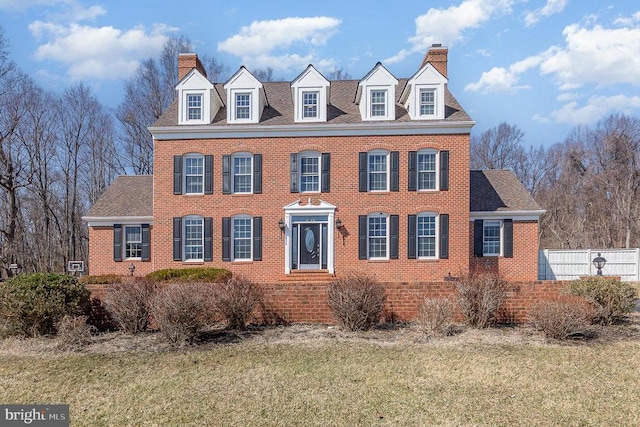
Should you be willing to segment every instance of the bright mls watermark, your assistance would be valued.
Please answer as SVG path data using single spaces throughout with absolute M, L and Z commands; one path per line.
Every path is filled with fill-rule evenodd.
M 25 425 L 38 427 L 42 426 L 49 427 L 69 427 L 69 405 L 0 405 L 0 426 L 16 426 Z

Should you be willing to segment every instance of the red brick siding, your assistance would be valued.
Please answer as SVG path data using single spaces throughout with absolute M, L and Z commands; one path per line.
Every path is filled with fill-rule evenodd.
M 204 265 L 224 267 L 262 283 L 276 283 L 284 276 L 284 244 L 277 222 L 285 216 L 282 207 L 299 199 L 306 200 L 310 195 L 289 193 L 289 154 L 309 150 L 331 153 L 331 192 L 311 195 L 315 204 L 319 199 L 337 206 L 336 217 L 341 219 L 345 229 L 345 238 L 336 232 L 335 247 L 335 270 L 338 275 L 351 270 L 365 270 L 376 275 L 381 281 L 440 281 L 450 272 L 467 271 L 469 263 L 469 134 L 457 135 L 272 138 L 165 141 L 155 141 L 154 154 L 154 231 L 151 241 L 155 269 L 186 267 L 185 263 L 172 261 L 172 218 L 193 215 L 213 217 L 213 261 Z M 449 260 L 425 261 L 407 260 L 407 215 L 424 211 L 450 214 Z M 221 262 L 221 218 L 241 213 L 263 217 L 263 261 L 244 263 Z M 358 261 L 358 215 L 379 212 L 400 215 L 399 259 L 382 262 Z M 450 191 L 421 193 L 407 191 L 407 175 L 408 151 L 430 148 L 450 151 Z M 358 152 L 382 149 L 400 152 L 400 191 L 380 194 L 358 192 Z M 262 153 L 263 157 L 263 193 L 255 195 L 222 195 L 222 155 L 236 152 Z M 214 194 L 199 196 L 173 195 L 173 156 L 192 152 L 214 155 Z
M 505 280 L 512 281 L 522 281 L 537 280 L 538 276 L 538 250 L 539 228 L 538 221 L 521 221 L 513 220 L 513 258 L 495 257 L 474 257 L 474 221 L 469 222 L 469 260 L 470 258 L 469 267 L 471 271 L 477 270 L 484 271 L 488 270 L 500 274 Z
M 135 276 L 143 276 L 155 270 L 151 261 L 145 262 L 138 260 L 125 260 L 121 262 L 115 262 L 113 259 L 113 227 L 109 226 L 100 226 L 98 227 L 89 227 L 89 247 L 90 261 L 88 270 L 88 274 L 93 275 L 105 275 L 109 274 L 124 275 L 130 274 L 128 268 L 132 262 L 135 266 Z M 151 225 L 150 230 L 150 238 L 152 243 L 155 234 Z M 151 246 L 151 258 L 153 261 L 153 246 Z

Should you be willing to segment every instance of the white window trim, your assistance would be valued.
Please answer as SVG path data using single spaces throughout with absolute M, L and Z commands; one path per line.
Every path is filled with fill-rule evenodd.
M 364 120 L 372 121 L 395 120 L 395 91 L 393 90 L 393 86 L 387 85 L 367 85 L 364 93 L 365 97 L 365 108 L 363 112 L 364 116 Z M 381 116 L 372 116 L 372 92 L 376 91 L 385 91 L 385 114 Z
M 182 107 L 181 111 L 182 119 L 179 124 L 206 124 L 207 122 L 205 113 L 208 106 L 206 95 L 205 97 L 206 91 L 204 90 L 182 90 Z M 197 95 L 201 97 L 201 119 L 189 119 L 189 110 L 188 99 L 190 95 Z
M 140 243 L 141 247 L 141 256 L 142 254 L 142 224 L 128 224 L 123 226 L 123 234 L 122 238 L 123 244 L 122 246 L 123 252 L 122 256 L 124 260 L 141 260 L 143 257 L 127 257 L 127 242 L 128 244 L 127 237 L 126 228 L 139 228 L 140 232 L 140 242 L 130 242 L 133 243 Z
M 390 192 L 390 152 L 386 150 L 379 150 L 372 150 L 367 153 L 367 191 L 370 192 L 377 193 Z M 381 155 L 386 155 L 386 188 L 382 190 L 372 190 L 371 187 L 370 172 L 371 174 L 370 164 L 370 160 L 369 162 L 371 156 L 378 156 Z
M 230 240 L 231 240 L 231 244 L 230 255 L 233 262 L 242 262 L 253 261 L 253 218 L 248 215 L 241 214 L 231 217 L 231 232 L 232 236 Z M 235 250 L 235 221 L 239 219 L 249 220 L 249 238 L 250 252 L 248 258 L 234 258 Z
M 390 260 L 390 255 L 389 251 L 390 249 L 390 229 L 389 231 L 390 223 L 390 215 L 383 213 L 373 213 L 368 215 L 367 216 L 367 231 L 366 229 L 367 237 L 367 259 L 375 261 L 378 260 Z M 374 218 L 385 218 L 386 224 L 386 230 L 385 239 L 386 247 L 385 251 L 386 255 L 385 257 L 374 257 L 370 256 L 370 242 L 371 236 L 369 235 L 370 219 Z
M 321 177 L 322 169 L 322 157 L 320 152 L 314 151 L 306 151 L 299 153 L 298 158 L 299 167 L 298 168 L 298 178 L 300 193 L 308 194 L 319 193 L 321 192 L 321 183 L 322 175 Z M 311 191 L 303 191 L 302 178 L 303 174 L 302 159 L 304 158 L 317 158 L 318 162 L 318 170 L 317 174 L 318 180 L 318 186 L 317 190 Z
M 245 123 L 253 121 L 253 115 L 254 91 L 252 90 L 233 90 L 232 93 L 232 99 L 233 103 L 231 107 L 233 112 L 232 114 L 234 123 Z M 238 106 L 237 104 L 239 95 L 248 95 L 249 99 L 249 105 L 245 107 L 244 106 L 241 108 L 248 108 L 249 114 L 249 118 L 238 118 Z
M 240 152 L 238 153 L 234 153 L 231 157 L 231 178 L 232 194 L 253 194 L 253 178 L 254 174 L 253 163 L 253 154 L 248 152 Z M 249 180 L 250 187 L 249 191 L 245 191 L 237 192 L 235 186 L 235 179 L 236 175 L 235 170 L 235 158 L 248 158 L 251 170 L 249 176 L 250 176 Z
M 421 87 L 419 89 L 418 98 L 417 113 L 420 117 L 425 118 L 433 118 L 437 117 L 438 107 L 437 89 L 430 87 Z M 429 92 L 433 94 L 433 114 L 422 114 L 422 92 Z
M 301 103 L 301 107 L 302 109 L 300 115 L 302 121 L 318 121 L 320 117 L 320 89 L 305 89 L 307 88 L 301 90 L 301 95 L 300 99 Z M 315 116 L 306 117 L 305 114 L 305 102 L 304 102 L 306 94 L 315 94 L 316 97 L 315 110 L 316 113 Z
M 440 180 L 440 160 L 439 151 L 434 149 L 421 149 L 416 154 L 416 187 L 419 192 L 434 192 L 439 191 L 440 185 L 439 178 Z M 419 177 L 420 175 L 419 162 L 419 158 L 420 154 L 435 154 L 435 188 L 431 189 L 420 189 L 420 181 Z
M 504 229 L 503 224 L 504 224 L 503 220 L 483 220 L 482 240 L 483 246 L 483 256 L 488 257 L 499 257 L 503 256 L 504 236 Z M 485 253 L 484 251 L 485 235 L 484 230 L 487 224 L 488 223 L 498 223 L 500 228 L 499 235 L 500 240 L 499 243 L 499 253 Z
M 430 260 L 439 259 L 439 241 L 440 239 L 439 214 L 432 212 L 421 212 L 416 215 L 416 250 L 415 254 L 417 259 L 422 260 Z M 419 243 L 418 226 L 418 222 L 420 217 L 435 217 L 435 256 L 419 256 Z
M 444 119 L 445 115 L 444 96 L 444 85 L 439 83 L 434 84 L 418 83 L 414 83 L 411 89 L 411 93 L 409 99 L 409 113 L 412 120 L 435 120 Z M 430 115 L 426 115 L 421 114 L 421 93 L 426 90 L 427 91 L 432 91 L 434 95 L 434 114 Z
M 388 115 L 388 107 L 387 103 L 388 95 L 388 89 L 376 88 L 372 88 L 369 92 L 369 114 L 371 118 L 382 118 Z M 382 105 L 384 108 L 383 114 L 379 115 L 373 115 L 373 109 L 374 105 Z M 382 102 L 374 102 L 373 97 L 374 92 L 378 93 L 379 92 L 383 94 L 384 98 Z
M 204 195 L 205 177 L 205 155 L 198 153 L 188 153 L 183 156 L 183 160 L 182 171 L 183 169 L 182 185 L 184 189 L 184 195 Z M 195 159 L 199 157 L 202 161 L 202 176 L 201 174 L 202 182 L 202 192 L 188 192 L 187 181 L 187 170 L 186 165 L 188 159 Z M 188 175 L 191 176 L 199 176 L 197 175 Z
M 204 217 L 197 215 L 190 215 L 182 218 L 182 258 L 183 262 L 204 262 L 204 242 L 205 238 L 204 233 Z M 187 223 L 186 225 L 187 220 L 199 220 L 201 223 L 201 236 L 202 236 L 200 245 L 202 249 L 202 253 L 203 257 L 198 259 L 186 259 L 186 247 L 187 235 L 186 231 Z

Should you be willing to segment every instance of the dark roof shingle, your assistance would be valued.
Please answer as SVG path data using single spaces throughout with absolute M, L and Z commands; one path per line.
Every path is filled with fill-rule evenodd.
M 470 212 L 521 211 L 540 211 L 542 209 L 522 184 L 510 170 L 472 170 L 470 177 Z
M 108 217 L 147 216 L 151 217 L 153 214 L 153 175 L 142 175 L 132 176 L 124 175 L 116 178 L 110 186 L 105 191 L 85 216 L 88 217 Z

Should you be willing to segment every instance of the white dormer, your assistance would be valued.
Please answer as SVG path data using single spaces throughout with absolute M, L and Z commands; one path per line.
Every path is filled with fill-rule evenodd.
M 396 97 L 395 92 L 398 81 L 379 61 L 375 66 L 359 83 L 355 103 L 359 104 L 362 120 L 395 120 L 395 101 Z
M 263 109 L 268 105 L 264 89 L 263 84 L 257 79 L 243 66 L 223 85 L 227 96 L 227 124 L 258 123 L 262 114 Z
M 409 115 L 412 120 L 432 120 L 445 118 L 445 103 L 444 99 L 445 91 L 445 85 L 448 79 L 439 72 L 431 63 L 427 62 L 414 76 L 409 79 L 400 97 L 400 101 L 407 108 Z
M 294 104 L 294 122 L 325 122 L 327 119 L 327 107 L 330 97 L 330 82 L 310 64 L 303 73 L 302 73 L 291 83 L 292 97 Z
M 175 88 L 178 92 L 179 103 L 178 124 L 208 124 L 212 122 L 219 109 L 223 107 L 224 103 L 214 88 L 214 85 L 202 74 L 194 67 L 179 81 Z

